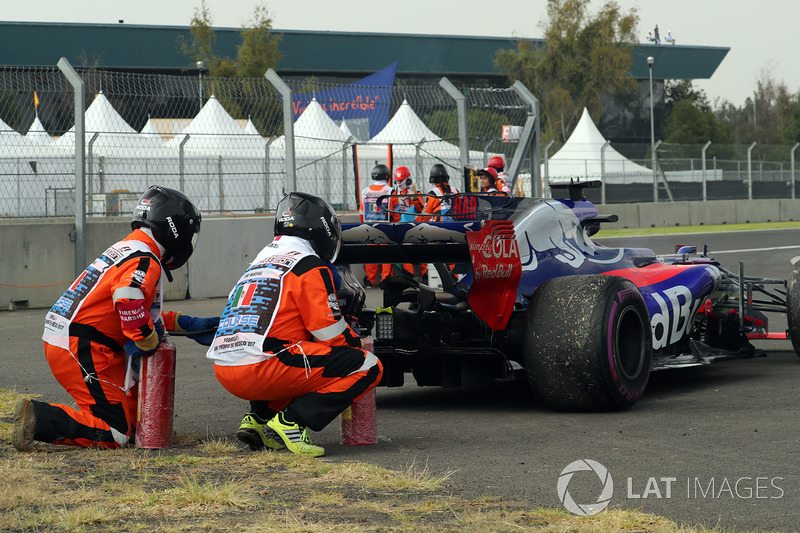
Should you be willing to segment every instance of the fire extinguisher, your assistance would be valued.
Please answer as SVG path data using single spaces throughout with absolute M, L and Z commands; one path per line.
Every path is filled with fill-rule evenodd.
M 138 410 L 135 440 L 136 447 L 153 449 L 166 448 L 172 445 L 173 432 L 176 349 L 174 345 L 165 338 L 153 354 L 142 359 L 139 384 L 138 399 Z
M 377 443 L 377 425 L 375 388 L 371 389 L 340 414 L 341 428 L 341 445 L 369 445 Z M 374 344 L 372 336 L 363 337 L 365 350 L 372 352 Z

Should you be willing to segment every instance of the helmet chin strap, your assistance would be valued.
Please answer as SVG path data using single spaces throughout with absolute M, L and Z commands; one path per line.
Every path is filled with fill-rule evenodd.
M 162 265 L 162 269 L 169 283 L 173 283 L 173 277 L 172 279 L 171 271 L 167 265 L 165 263 L 168 258 L 169 255 L 166 251 L 163 256 L 162 256 L 160 260 Z

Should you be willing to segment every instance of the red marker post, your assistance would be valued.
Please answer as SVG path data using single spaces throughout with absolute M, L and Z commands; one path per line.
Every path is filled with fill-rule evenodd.
M 373 387 L 365 394 L 340 414 L 341 428 L 341 445 L 369 445 L 377 443 L 377 426 L 375 389 Z M 371 352 L 374 348 L 372 336 L 364 337 L 364 349 Z
M 135 443 L 136 447 L 154 449 L 167 448 L 172 445 L 174 412 L 175 373 L 176 365 L 176 347 L 165 339 L 158 347 L 152 355 L 142 358 L 139 386 L 138 405 L 138 414 Z

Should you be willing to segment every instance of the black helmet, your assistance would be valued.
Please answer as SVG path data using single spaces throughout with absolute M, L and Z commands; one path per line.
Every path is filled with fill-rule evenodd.
M 298 192 L 292 192 L 283 198 L 278 205 L 276 213 L 274 232 L 276 236 L 285 235 L 301 237 L 311 242 L 313 248 L 322 260 L 334 262 L 337 257 L 341 243 L 341 223 L 333 208 L 323 199 L 306 193 Z
M 371 176 L 373 180 L 385 180 L 391 183 L 391 171 L 387 165 L 382 164 L 378 164 L 373 168 L 371 172 Z
M 144 226 L 151 229 L 158 243 L 162 245 L 167 251 L 161 261 L 167 269 L 174 270 L 183 266 L 192 254 L 201 224 L 201 214 L 187 197 L 179 191 L 159 186 L 151 186 L 143 193 L 135 207 L 131 224 L 132 230 Z
M 441 183 L 445 183 L 449 182 L 449 176 L 447 172 L 446 168 L 443 164 L 437 163 L 432 166 L 430 171 L 430 175 L 429 182 L 436 184 Z

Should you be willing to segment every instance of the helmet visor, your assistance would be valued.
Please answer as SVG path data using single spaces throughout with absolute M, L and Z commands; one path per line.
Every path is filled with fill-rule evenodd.
M 330 260 L 331 263 L 335 262 L 338 256 L 341 246 L 341 240 L 342 239 L 338 240 L 335 246 L 332 256 Z
M 341 248 L 342 238 L 341 221 L 338 216 L 334 216 L 332 221 L 334 226 L 334 235 L 336 235 L 336 241 L 330 262 L 332 263 L 335 262 Z

